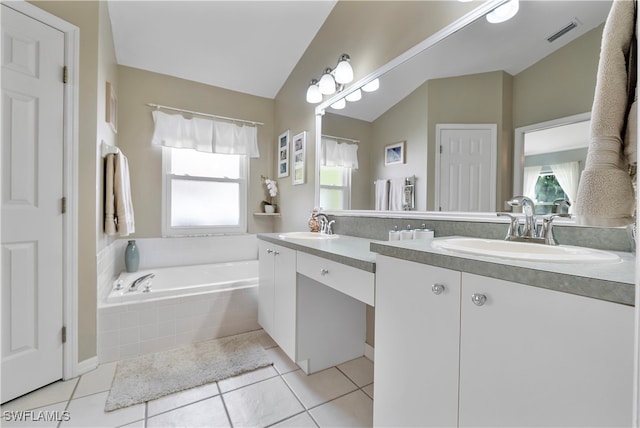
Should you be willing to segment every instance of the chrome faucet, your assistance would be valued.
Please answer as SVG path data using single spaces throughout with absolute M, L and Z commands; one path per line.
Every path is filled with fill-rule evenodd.
M 136 291 L 141 283 L 142 283 L 148 279 L 154 278 L 155 274 L 154 273 L 150 273 L 142 276 L 138 278 L 132 282 L 128 289 L 129 292 Z
M 320 219 L 320 233 L 325 234 L 329 234 L 329 235 L 333 234 L 332 226 L 335 224 L 335 220 L 333 220 L 329 221 L 328 217 L 324 214 L 317 214 L 316 217 Z
M 521 206 L 525 215 L 525 221 L 523 226 L 520 225 L 518 217 L 508 213 L 497 213 L 498 216 L 505 216 L 510 218 L 510 223 L 505 240 L 518 241 L 544 244 L 551 245 L 558 245 L 553 235 L 553 219 L 560 217 L 571 217 L 570 214 L 559 213 L 543 217 L 542 223 L 539 228 L 536 223 L 536 218 L 534 214 L 535 209 L 534 202 L 529 198 L 525 196 L 517 196 L 506 202 L 511 206 Z M 565 206 L 567 207 L 571 205 L 569 201 L 562 199 L 554 201 L 554 205 L 560 210 Z

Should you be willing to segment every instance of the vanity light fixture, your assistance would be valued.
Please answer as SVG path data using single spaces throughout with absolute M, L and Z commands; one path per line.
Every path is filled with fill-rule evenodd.
M 376 79 L 364 85 L 361 89 L 366 92 L 373 92 L 379 89 L 379 80 L 377 77 Z
M 339 59 L 336 67 L 334 71 L 335 81 L 339 84 L 347 84 L 353 80 L 353 70 L 350 64 L 350 58 L 348 54 L 342 54 Z
M 309 103 L 318 103 L 322 101 L 323 97 L 318 86 L 318 81 L 315 79 L 313 79 L 310 84 L 307 90 L 306 97 L 306 101 Z
M 510 19 L 518 13 L 519 7 L 519 0 L 511 0 L 501 5 L 486 15 L 487 22 L 495 24 L 504 22 Z
M 346 100 L 350 102 L 354 102 L 359 101 L 362 97 L 362 93 L 361 89 L 356 89 L 355 91 L 349 94 L 345 97 Z
M 331 108 L 338 110 L 343 109 L 346 107 L 346 102 L 345 98 L 342 98 L 335 102 L 336 103 L 331 104 Z
M 326 68 L 323 73 L 318 84 L 321 94 L 326 95 L 333 95 L 336 91 L 336 82 L 332 74 L 331 68 Z

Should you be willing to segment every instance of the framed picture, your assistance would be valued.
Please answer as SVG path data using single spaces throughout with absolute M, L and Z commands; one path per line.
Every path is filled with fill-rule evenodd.
M 405 140 L 400 142 L 385 146 L 385 154 L 384 152 L 385 165 L 401 164 L 405 163 Z
M 118 103 L 114 88 L 113 87 L 110 82 L 106 81 L 106 115 L 105 120 L 111 127 L 116 134 L 117 132 L 117 127 L 118 126 L 117 119 L 117 115 Z
M 293 153 L 293 168 L 292 181 L 293 185 L 305 184 L 305 157 L 306 135 L 306 131 L 301 132 L 303 133 L 298 134 L 293 137 L 292 147 Z
M 280 178 L 289 176 L 289 129 L 279 136 L 278 141 L 278 158 L 277 165 L 278 177 Z

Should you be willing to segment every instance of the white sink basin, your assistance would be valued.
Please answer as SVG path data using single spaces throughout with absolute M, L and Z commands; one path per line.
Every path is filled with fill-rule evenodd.
M 319 240 L 324 240 L 335 239 L 339 238 L 339 235 L 331 234 L 332 235 L 317 233 L 319 232 L 308 232 L 304 231 L 302 232 L 291 232 L 283 233 L 279 235 L 280 238 L 289 239 L 296 239 Z
M 561 245 L 556 246 L 532 243 L 474 238 L 452 238 L 433 241 L 432 246 L 436 248 L 444 249 L 463 253 L 502 258 L 529 261 L 563 263 L 612 263 L 617 262 L 621 259 L 615 254 L 605 251 L 581 247 Z

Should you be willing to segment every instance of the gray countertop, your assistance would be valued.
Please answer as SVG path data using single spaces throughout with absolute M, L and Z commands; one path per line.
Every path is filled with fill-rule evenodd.
M 622 261 L 615 263 L 551 263 L 531 262 L 459 253 L 432 247 L 432 240 L 415 240 L 411 241 L 372 241 L 371 250 L 382 255 L 480 275 L 539 287 L 633 306 L 635 297 L 635 257 L 632 253 L 615 252 Z
M 318 240 L 283 238 L 278 233 L 258 234 L 259 239 L 289 248 L 328 259 L 369 272 L 375 273 L 375 261 L 376 253 L 387 256 L 436 266 L 568 293 L 633 306 L 635 301 L 635 257 L 632 253 L 614 252 L 621 258 L 620 262 L 607 264 L 559 263 L 550 263 L 530 262 L 464 254 L 431 247 L 431 240 L 385 241 L 373 241 L 369 239 L 342 235 L 338 239 Z
M 283 238 L 277 233 L 270 233 L 268 234 L 258 234 L 259 239 L 289 248 L 328 259 L 369 272 L 375 273 L 375 253 L 370 250 L 371 239 L 362 238 L 342 235 L 337 239 L 318 240 L 304 239 Z

